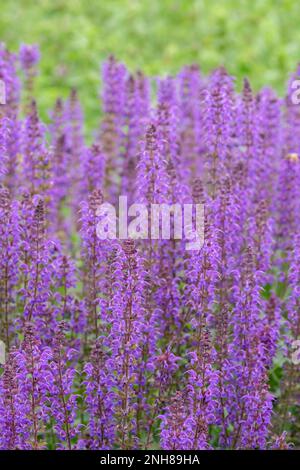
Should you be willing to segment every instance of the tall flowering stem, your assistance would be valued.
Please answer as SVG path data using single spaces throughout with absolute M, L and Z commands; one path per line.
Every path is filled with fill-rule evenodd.
M 2 254 L 0 264 L 0 285 L 1 325 L 1 336 L 5 339 L 6 347 L 10 350 L 12 330 L 12 325 L 15 318 L 14 311 L 16 303 L 16 295 L 18 280 L 18 274 L 19 252 L 18 248 L 19 240 L 19 224 L 18 203 L 15 201 L 11 201 L 9 190 L 1 188 L 0 191 L 0 240 L 1 252 Z
M 31 448 L 36 450 L 45 446 L 41 440 L 41 436 L 45 431 L 44 426 L 48 418 L 47 405 L 47 393 L 46 375 L 45 371 L 47 370 L 51 353 L 48 348 L 43 348 L 40 341 L 37 336 L 34 326 L 28 322 L 25 326 L 25 333 L 23 342 L 16 354 L 16 360 L 18 367 L 19 390 L 23 397 L 23 405 L 27 415 L 27 431 Z
M 114 293 L 112 301 L 112 325 L 109 337 L 109 342 L 112 354 L 109 364 L 113 368 L 116 391 L 114 393 L 114 417 L 117 435 L 116 440 L 122 449 L 130 449 L 136 445 L 136 437 L 133 422 L 137 399 L 134 384 L 137 377 L 137 366 L 140 360 L 142 341 L 141 329 L 143 314 L 143 281 L 141 276 L 142 268 L 133 240 L 126 240 L 118 250 L 114 263 Z
M 34 81 L 38 71 L 37 68 L 40 58 L 40 52 L 38 46 L 34 45 L 22 44 L 20 47 L 19 58 L 24 76 L 25 80 L 24 87 L 26 94 L 26 104 L 28 105 L 29 101 L 32 99 L 34 90 Z
M 74 447 L 72 441 L 76 436 L 78 432 L 75 425 L 76 407 L 76 397 L 73 390 L 73 384 L 76 370 L 66 364 L 66 359 L 68 360 L 72 357 L 73 351 L 67 348 L 65 336 L 66 325 L 63 321 L 58 324 L 53 340 L 52 349 L 52 357 L 48 374 L 47 379 L 49 398 L 49 413 L 54 422 L 54 430 L 58 446 L 62 448 L 66 448 L 70 450 Z
M 114 428 L 112 418 L 113 402 L 112 398 L 113 394 L 111 388 L 113 383 L 110 370 L 107 368 L 108 360 L 108 353 L 104 345 L 104 341 L 97 340 L 92 350 L 90 362 L 86 363 L 84 370 L 86 377 L 84 384 L 86 388 L 86 396 L 87 410 L 89 414 L 89 434 L 87 438 L 87 447 L 91 449 L 109 449 L 110 444 L 114 439 Z

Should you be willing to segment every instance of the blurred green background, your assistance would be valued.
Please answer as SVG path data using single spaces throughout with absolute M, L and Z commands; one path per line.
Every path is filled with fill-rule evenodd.
M 283 92 L 288 73 L 294 69 L 300 57 L 300 4 L 297 0 L 87 0 L 2 0 L 0 8 L 0 23 L 1 39 L 10 49 L 17 51 L 20 42 L 39 43 L 42 53 L 41 71 L 38 81 L 38 100 L 45 115 L 58 95 L 66 96 L 71 86 L 77 87 L 90 125 L 95 125 L 99 115 L 99 64 L 112 52 L 132 70 L 141 69 L 152 75 L 176 72 L 185 64 L 197 62 L 205 73 L 222 64 L 238 78 L 238 84 L 246 74 L 256 89 L 265 84 L 274 86 L 279 92 Z

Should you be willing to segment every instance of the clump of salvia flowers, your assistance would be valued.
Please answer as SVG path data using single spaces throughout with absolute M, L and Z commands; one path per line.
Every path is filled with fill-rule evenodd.
M 18 56 L 0 47 L 0 77 L 6 84 L 6 104 L 0 106 L 0 338 L 5 346 L 6 360 L 0 367 L 0 449 L 17 449 L 286 449 L 300 446 L 299 355 L 300 325 L 300 146 L 300 110 L 291 100 L 291 82 L 284 101 L 267 87 L 255 94 L 246 78 L 240 93 L 235 90 L 234 79 L 221 67 L 206 78 L 195 65 L 185 67 L 178 75 L 153 81 L 139 72 L 132 74 L 112 56 L 104 63 L 100 121 L 91 142 L 85 141 L 84 116 L 77 91 L 73 89 L 67 99 L 58 98 L 50 114 L 50 125 L 41 122 L 35 85 L 40 57 L 38 46 L 22 44 Z M 96 225 L 104 218 L 98 207 L 105 202 L 116 204 L 119 195 L 127 196 L 130 203 L 157 204 L 204 204 L 204 242 L 199 250 L 188 251 L 180 238 L 168 240 L 126 237 L 99 239 Z

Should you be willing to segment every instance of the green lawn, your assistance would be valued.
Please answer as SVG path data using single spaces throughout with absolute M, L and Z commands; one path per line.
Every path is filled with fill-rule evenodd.
M 99 112 L 97 97 L 99 92 L 99 64 L 109 53 L 113 53 L 133 70 L 141 68 L 149 74 L 161 74 L 178 71 L 183 64 L 194 62 L 199 63 L 205 73 L 223 63 L 240 80 L 247 74 L 256 88 L 265 84 L 274 86 L 282 93 L 287 76 L 300 59 L 300 3 L 296 0 L 105 0 L 2 0 L 0 8 L 0 22 L 1 38 L 12 50 L 17 50 L 20 42 L 36 42 L 40 44 L 42 52 L 41 74 L 38 81 L 39 101 L 45 115 L 57 95 L 65 96 L 70 86 L 76 86 L 82 99 L 89 123 L 95 126 Z

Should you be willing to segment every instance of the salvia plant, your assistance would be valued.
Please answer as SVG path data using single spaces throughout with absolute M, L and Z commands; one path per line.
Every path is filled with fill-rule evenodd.
M 88 137 L 78 91 L 72 89 L 67 99 L 57 98 L 47 124 L 41 121 L 35 87 L 40 57 L 38 46 L 22 44 L 18 55 L 0 47 L 0 79 L 5 82 L 6 100 L 0 107 L 0 338 L 6 350 L 0 368 L 0 449 L 286 449 L 300 446 L 299 356 L 300 316 L 300 108 L 291 100 L 293 73 L 283 100 L 267 87 L 255 93 L 247 79 L 238 93 L 234 80 L 222 66 L 205 77 L 196 65 L 184 67 L 177 76 L 150 78 L 139 72 L 132 74 L 112 56 L 104 63 L 98 128 Z M 153 204 L 196 204 L 204 206 L 203 244 L 190 252 L 181 239 L 101 238 L 96 229 L 103 216 L 98 207 L 107 202 L 115 205 L 121 195 L 148 208 Z

